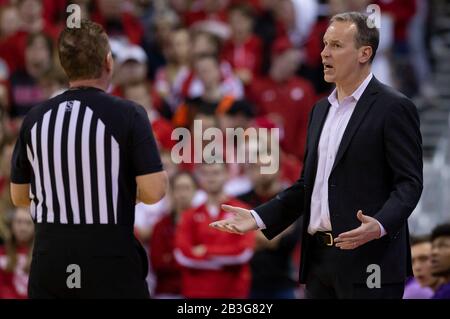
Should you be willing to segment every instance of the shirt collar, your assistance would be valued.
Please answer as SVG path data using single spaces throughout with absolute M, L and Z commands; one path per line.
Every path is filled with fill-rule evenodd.
M 369 74 L 356 90 L 350 95 L 355 101 L 359 101 L 360 98 L 366 89 L 373 77 L 373 73 L 369 73 Z M 330 95 L 329 94 L 328 100 L 330 104 L 339 104 L 338 101 L 337 94 L 337 90 L 336 87 Z

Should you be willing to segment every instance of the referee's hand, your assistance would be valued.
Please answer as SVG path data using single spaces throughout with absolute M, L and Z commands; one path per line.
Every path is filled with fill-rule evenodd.
M 234 215 L 233 217 L 211 223 L 210 226 L 222 231 L 233 233 L 241 235 L 253 230 L 257 230 L 258 228 L 257 224 L 250 211 L 250 210 L 238 207 L 227 205 L 221 205 L 222 209 L 229 213 L 233 213 Z

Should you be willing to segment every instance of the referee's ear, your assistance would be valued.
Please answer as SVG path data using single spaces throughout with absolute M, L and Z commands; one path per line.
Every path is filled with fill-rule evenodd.
M 114 69 L 114 59 L 113 59 L 111 51 L 110 50 L 106 57 L 105 66 L 107 73 L 107 74 L 112 76 Z

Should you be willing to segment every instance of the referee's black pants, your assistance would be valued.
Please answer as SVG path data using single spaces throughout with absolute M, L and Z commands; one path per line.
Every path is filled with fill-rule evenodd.
M 30 298 L 62 298 L 66 299 L 81 298 L 149 298 L 148 288 L 145 280 L 148 269 L 147 255 L 142 247 L 134 237 L 131 229 L 115 225 L 65 225 L 37 224 L 35 243 L 29 278 L 28 293 Z M 79 275 L 79 281 L 75 278 Z

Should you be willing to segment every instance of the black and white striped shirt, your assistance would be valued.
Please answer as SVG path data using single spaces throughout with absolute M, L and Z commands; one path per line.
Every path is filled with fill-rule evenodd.
M 147 114 L 143 108 L 135 103 L 111 96 L 96 88 L 78 88 L 64 93 L 32 109 L 25 118 L 13 155 L 12 163 L 11 182 L 18 184 L 30 183 L 31 213 L 35 222 L 39 224 L 108 224 L 133 225 L 136 194 L 136 176 L 162 171 L 162 166 Z

